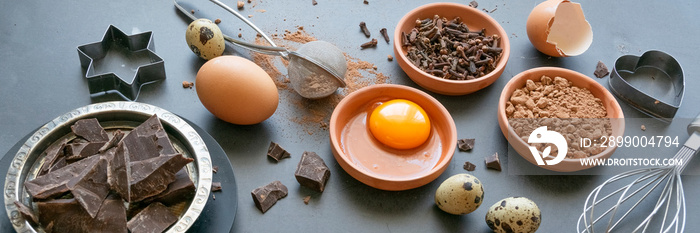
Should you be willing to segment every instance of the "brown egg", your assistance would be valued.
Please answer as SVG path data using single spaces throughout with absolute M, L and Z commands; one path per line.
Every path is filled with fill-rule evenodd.
M 593 37 L 592 28 L 585 18 L 581 5 L 567 0 L 548 0 L 536 6 L 531 12 L 526 23 L 527 32 L 529 39 L 535 48 L 541 52 L 551 56 L 557 57 L 576 56 L 581 54 L 586 51 L 591 44 Z
M 236 56 L 220 56 L 207 61 L 199 70 L 196 77 L 196 91 L 201 102 L 213 115 L 225 121 L 235 124 L 244 125 L 257 124 L 269 118 L 275 111 L 278 105 L 279 97 L 276 86 L 268 74 L 259 66 L 247 59 Z

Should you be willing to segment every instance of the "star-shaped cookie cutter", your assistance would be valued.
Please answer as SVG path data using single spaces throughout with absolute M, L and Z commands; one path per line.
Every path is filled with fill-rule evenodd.
M 137 99 L 141 86 L 166 79 L 164 61 L 155 53 L 153 37 L 151 31 L 135 34 L 128 36 L 123 32 L 113 25 L 110 25 L 103 37 L 101 41 L 89 44 L 82 45 L 77 48 L 79 54 L 81 65 L 85 72 L 85 78 L 87 79 L 89 91 L 92 96 L 107 94 L 117 94 L 126 100 L 133 101 Z M 116 73 L 135 73 L 130 77 L 121 77 Z

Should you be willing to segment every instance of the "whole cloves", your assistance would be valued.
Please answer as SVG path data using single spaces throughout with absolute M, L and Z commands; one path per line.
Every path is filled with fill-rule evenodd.
M 380 33 L 383 37 L 388 44 L 390 41 L 389 35 L 387 34 L 387 30 L 386 28 L 382 28 L 381 30 L 380 28 Z
M 376 47 L 377 43 L 378 43 L 377 39 L 373 38 L 372 39 L 372 40 L 368 42 L 364 43 L 361 45 L 359 46 L 363 49 L 372 47 Z
M 368 39 L 371 36 L 370 31 L 367 29 L 366 24 L 365 22 L 360 22 L 360 24 L 359 25 L 362 31 Z
M 414 65 L 418 66 L 422 70 L 436 76 L 447 79 L 466 80 L 478 78 L 487 74 L 495 69 L 495 65 L 500 58 L 503 49 L 499 47 L 501 38 L 497 35 L 485 36 L 485 29 L 471 31 L 459 16 L 450 20 L 436 15 L 431 18 L 419 19 L 415 20 L 415 27 L 409 32 L 401 32 L 401 43 L 407 51 L 408 57 Z

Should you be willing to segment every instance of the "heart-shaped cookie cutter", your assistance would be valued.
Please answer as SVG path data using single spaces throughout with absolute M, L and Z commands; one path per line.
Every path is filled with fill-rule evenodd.
M 640 56 L 626 55 L 619 57 L 616 61 L 611 73 L 609 81 L 609 86 L 613 93 L 633 107 L 641 111 L 646 114 L 666 122 L 670 122 L 675 115 L 681 104 L 684 93 L 685 82 L 682 68 L 675 58 L 664 52 L 652 50 L 644 53 Z

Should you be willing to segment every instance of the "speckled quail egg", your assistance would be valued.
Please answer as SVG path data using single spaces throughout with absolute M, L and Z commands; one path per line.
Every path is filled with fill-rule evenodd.
M 225 49 L 225 43 L 223 34 L 218 26 L 208 19 L 197 19 L 188 26 L 186 33 L 186 40 L 189 47 L 196 55 L 204 59 L 208 60 L 222 55 Z
M 536 204 L 530 199 L 523 197 L 508 197 L 496 203 L 489 208 L 485 218 L 487 224 L 494 232 L 501 233 L 511 232 L 526 233 L 532 233 L 537 230 L 541 222 L 541 215 L 540 210 Z
M 474 176 L 467 174 L 457 174 L 445 180 L 438 188 L 435 195 L 435 202 L 440 209 L 448 213 L 456 215 L 462 215 L 470 213 L 477 209 L 481 204 L 484 197 L 484 193 L 482 183 Z

